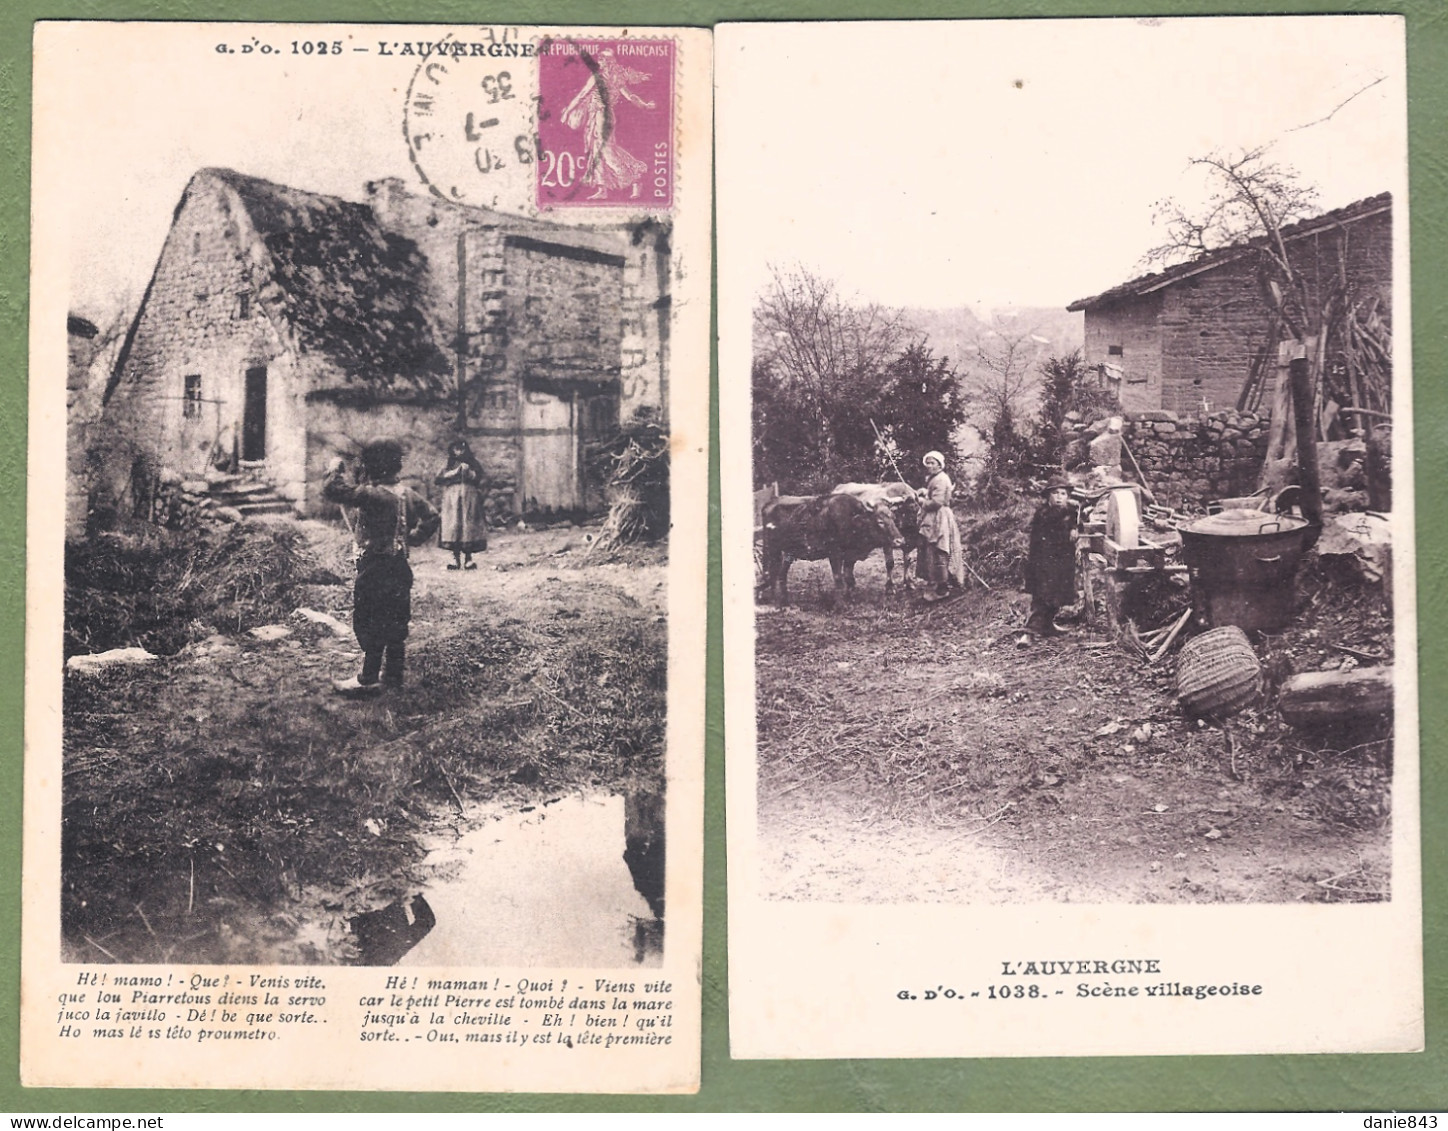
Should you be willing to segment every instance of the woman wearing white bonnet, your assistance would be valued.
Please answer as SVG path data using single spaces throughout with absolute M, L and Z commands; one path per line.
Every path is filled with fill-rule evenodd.
M 934 591 L 925 595 L 927 601 L 938 600 L 949 595 L 950 582 L 963 588 L 964 572 L 963 548 L 957 522 L 951 506 L 953 495 L 953 483 L 944 470 L 944 457 L 939 451 L 930 451 L 922 460 L 930 479 L 919 493 L 922 509 L 920 526 L 922 566 L 926 580 L 934 584 Z

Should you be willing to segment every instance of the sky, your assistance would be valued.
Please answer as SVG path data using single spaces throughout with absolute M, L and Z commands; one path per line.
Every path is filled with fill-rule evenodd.
M 1324 209 L 1406 185 L 1403 24 L 1397 17 L 1250 17 L 1152 21 L 1115 19 L 741 25 L 716 30 L 717 187 L 721 255 L 738 268 L 737 285 L 757 292 L 771 264 L 801 264 L 838 281 L 845 293 L 890 305 L 937 307 L 1061 306 L 1141 273 L 1141 256 L 1162 237 L 1152 225 L 1152 203 L 1171 195 L 1191 200 L 1201 187 L 1185 170 L 1192 155 L 1273 141 L 1278 155 L 1319 188 Z M 296 30 L 270 24 L 264 36 L 281 49 L 271 56 L 217 53 L 218 42 L 237 48 L 252 32 L 230 25 L 72 24 L 37 55 L 37 155 L 63 163 L 69 215 L 72 309 L 97 318 L 140 298 L 187 180 L 201 167 L 223 166 L 305 189 L 361 200 L 365 181 L 393 175 L 425 192 L 402 138 L 403 101 L 416 61 L 356 53 L 306 59 L 286 53 Z M 371 44 L 389 29 L 355 28 L 355 44 Z
M 721 284 L 758 292 L 773 266 L 800 265 L 836 281 L 846 294 L 892 306 L 959 307 L 1062 306 L 1143 273 L 1142 255 L 1164 237 L 1153 225 L 1153 205 L 1164 197 L 1201 200 L 1202 180 L 1188 172 L 1189 159 L 1214 151 L 1273 143 L 1275 154 L 1318 188 L 1323 211 L 1387 190 L 1406 198 L 1406 139 L 1403 24 L 1395 17 L 1251 17 L 1184 20 L 1038 20 L 745 26 L 716 30 L 716 146 Z
M 133 310 L 144 290 L 186 184 L 200 168 L 222 167 L 304 189 L 361 201 L 366 181 L 399 176 L 416 192 L 428 191 L 409 156 L 403 130 L 404 105 L 419 59 L 378 55 L 377 42 L 439 38 L 447 32 L 468 43 L 485 38 L 482 29 L 368 26 L 99 23 L 45 24 L 36 49 L 35 154 L 67 189 L 64 199 L 36 203 L 64 211 L 69 221 L 71 310 L 102 318 L 126 300 Z M 327 54 L 293 55 L 293 39 L 328 42 Z M 456 96 L 464 68 L 454 65 L 446 92 Z M 470 65 L 496 72 L 500 64 L 469 60 Z M 262 43 L 275 49 L 265 56 L 257 49 Z M 339 36 L 343 52 L 329 50 Z

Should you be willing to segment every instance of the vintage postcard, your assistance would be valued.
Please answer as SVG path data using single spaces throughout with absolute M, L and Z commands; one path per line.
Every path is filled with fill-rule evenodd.
M 723 26 L 716 30 L 721 447 L 728 788 L 731 1054 L 741 1058 L 1007 1056 L 1403 1051 L 1423 1048 L 1404 22 L 1378 16 Z
M 704 621 L 710 283 L 711 35 L 689 29 L 67 22 L 36 25 L 21 1080 L 28 1085 L 561 1091 L 692 1091 L 699 1083 Z

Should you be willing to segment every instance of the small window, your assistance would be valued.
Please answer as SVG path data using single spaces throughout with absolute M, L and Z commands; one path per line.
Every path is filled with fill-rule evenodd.
M 1123 347 L 1120 345 L 1110 345 L 1108 348 L 1108 356 L 1120 357 L 1124 355 Z
M 197 374 L 185 375 L 184 382 L 183 407 L 183 416 L 188 419 L 197 418 L 201 415 L 201 376 Z
M 248 319 L 251 314 L 251 295 L 247 292 L 243 292 L 238 295 L 237 317 L 242 320 Z
M 201 235 L 199 231 L 193 233 L 193 237 L 192 244 L 193 254 L 199 255 L 201 251 Z

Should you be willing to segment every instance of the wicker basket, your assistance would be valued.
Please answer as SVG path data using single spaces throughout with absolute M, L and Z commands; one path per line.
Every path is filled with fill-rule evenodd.
M 1244 632 L 1238 627 L 1230 625 L 1211 630 L 1191 640 L 1183 647 L 1177 662 L 1177 694 L 1183 708 L 1192 715 L 1225 718 L 1235 714 L 1257 699 L 1261 691 L 1261 665 Z

